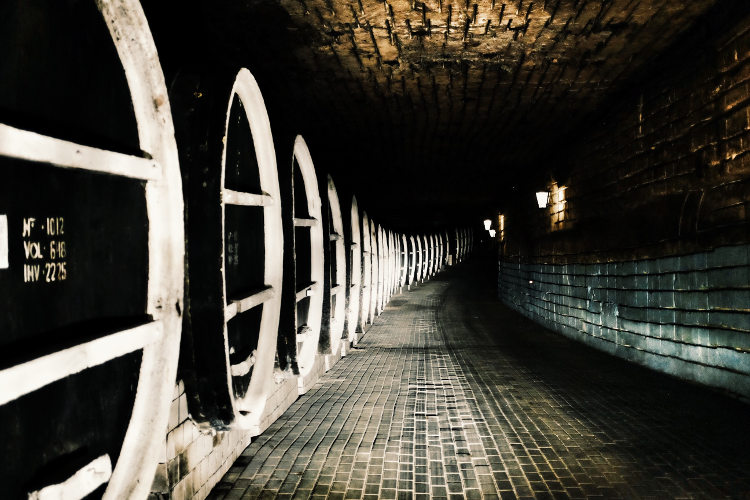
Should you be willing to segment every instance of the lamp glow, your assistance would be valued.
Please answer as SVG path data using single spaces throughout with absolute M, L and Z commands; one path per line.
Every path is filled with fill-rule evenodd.
M 491 221 L 490 219 L 486 219 L 482 222 L 484 222 L 484 229 L 486 230 L 490 230 L 491 225 Z
M 540 192 L 536 192 L 536 197 L 538 205 L 539 208 L 543 208 L 547 207 L 549 200 L 549 195 L 550 193 L 546 191 L 538 191 Z
M 496 230 L 492 229 L 489 229 L 489 234 L 491 238 L 494 238 L 496 235 Z

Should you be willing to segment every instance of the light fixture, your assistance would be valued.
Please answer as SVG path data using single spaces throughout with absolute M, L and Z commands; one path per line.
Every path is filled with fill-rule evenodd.
M 549 200 L 550 193 L 547 191 L 538 191 L 540 192 L 536 192 L 536 197 L 539 209 L 540 208 L 546 208 L 548 204 Z
M 489 229 L 489 234 L 491 238 L 494 238 L 496 235 L 496 230 L 492 229 Z
M 484 222 L 484 229 L 489 231 L 490 230 L 492 221 L 490 219 L 486 219 L 482 222 Z

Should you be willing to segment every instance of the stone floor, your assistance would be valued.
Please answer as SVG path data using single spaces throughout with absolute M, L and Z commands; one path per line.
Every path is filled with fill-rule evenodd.
M 260 498 L 468 498 L 750 498 L 750 406 L 700 388 L 623 362 L 549 332 L 500 305 L 495 297 L 493 269 L 485 263 L 466 263 L 449 270 L 414 290 L 395 296 L 359 345 L 247 448 L 209 497 L 215 499 Z

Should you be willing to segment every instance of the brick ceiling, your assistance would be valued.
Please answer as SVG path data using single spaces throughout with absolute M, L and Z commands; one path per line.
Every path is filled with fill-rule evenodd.
M 308 141 L 316 164 L 325 166 L 343 184 L 352 182 L 371 211 L 397 226 L 426 218 L 449 220 L 451 215 L 495 205 L 504 190 L 546 168 L 561 148 L 606 105 L 607 97 L 622 89 L 638 71 L 669 46 L 714 4 L 716 0 L 426 0 L 260 0 L 240 2 L 205 2 L 183 20 L 204 34 L 216 51 L 232 55 L 255 72 L 272 110 L 294 118 Z M 280 116 L 271 114 L 272 126 Z

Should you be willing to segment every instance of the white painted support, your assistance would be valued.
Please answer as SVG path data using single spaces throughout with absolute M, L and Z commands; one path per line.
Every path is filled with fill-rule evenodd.
M 371 277 L 371 244 L 369 230 L 369 218 L 365 212 L 362 212 L 362 216 L 358 221 L 361 225 L 360 229 L 361 237 L 362 254 L 361 259 L 361 274 L 360 281 L 361 285 L 360 292 L 360 305 L 358 331 L 363 333 L 369 321 L 369 313 Z
M 225 321 L 228 321 L 237 315 L 256 307 L 276 297 L 276 293 L 274 289 L 269 286 L 242 299 L 237 300 L 233 300 L 225 307 Z
M 319 220 L 314 218 L 298 218 L 294 217 L 294 223 L 295 227 L 319 227 Z
M 342 240 L 342 236 L 340 234 L 336 233 L 330 233 L 329 237 L 330 239 L 330 241 L 338 241 Z
M 250 356 L 240 363 L 236 364 L 230 366 L 231 374 L 233 377 L 237 377 L 247 375 L 256 363 L 257 350 L 253 350 Z
M 332 287 L 330 292 L 332 296 L 336 295 L 342 292 L 344 288 L 344 286 L 339 284 L 333 287 Z
M 314 288 L 305 291 L 304 295 L 297 294 L 298 303 L 303 297 L 309 297 L 305 328 L 309 329 L 309 334 L 300 343 L 297 347 L 297 362 L 301 379 L 307 376 L 314 368 L 319 351 L 319 341 L 322 328 L 322 319 L 324 294 L 322 290 L 326 269 L 324 246 L 329 244 L 325 241 L 322 220 L 329 215 L 322 212 L 322 205 L 316 171 L 310 152 L 302 136 L 295 137 L 294 148 L 294 162 L 302 179 L 302 186 L 294 185 L 295 194 L 302 188 L 306 202 L 306 206 L 304 211 L 294 218 L 294 225 L 298 227 L 310 227 L 309 275 L 295 277 L 296 288 L 313 282 Z M 302 325 L 297 325 L 298 332 Z
M 0 371 L 0 406 L 56 381 L 140 349 L 159 339 L 162 333 L 162 325 L 159 320 L 129 329 L 121 331 L 10 367 Z
M 162 170 L 160 165 L 156 160 L 133 156 L 83 145 L 0 124 L 0 155 L 34 162 L 51 164 L 60 167 L 85 170 L 143 180 L 159 180 L 162 176 Z
M 273 206 L 274 201 L 272 196 L 266 193 L 260 194 L 249 193 L 236 191 L 224 188 L 222 192 L 223 194 L 223 201 L 225 205 L 248 206 L 255 206 L 264 207 Z
M 296 292 L 296 302 L 300 302 L 302 300 L 307 297 L 313 296 L 320 288 L 320 282 L 313 282 L 304 288 Z
M 7 269 L 9 266 L 8 253 L 9 249 L 8 226 L 7 215 L 3 214 L 0 217 L 0 269 Z
M 90 494 L 100 486 L 106 483 L 110 480 L 112 473 L 112 465 L 109 455 L 105 454 L 94 460 L 79 470 L 69 478 L 63 482 L 47 486 L 39 490 L 34 491 L 28 494 L 28 500 L 73 500 L 82 498 Z
M 276 157 L 269 119 L 264 100 L 257 82 L 248 69 L 242 68 L 238 72 L 227 102 L 225 129 L 225 134 L 229 133 L 229 122 L 233 104 L 237 98 L 242 103 L 250 128 L 258 170 L 259 194 L 239 192 L 222 187 L 224 207 L 228 204 L 262 207 L 263 219 L 263 277 L 265 288 L 238 301 L 231 301 L 226 297 L 225 321 L 238 314 L 263 304 L 250 381 L 243 395 L 235 394 L 231 377 L 226 378 L 232 400 L 236 428 L 254 429 L 259 426 L 269 394 L 269 382 L 273 377 L 281 300 L 281 290 L 283 274 L 283 256 L 279 249 L 283 248 L 283 229 Z M 225 186 L 227 142 L 222 153 L 222 186 Z M 246 369 L 250 372 L 249 360 L 245 360 L 242 368 L 229 367 L 228 373 L 240 373 Z M 229 341 L 225 338 L 225 348 L 230 349 Z

